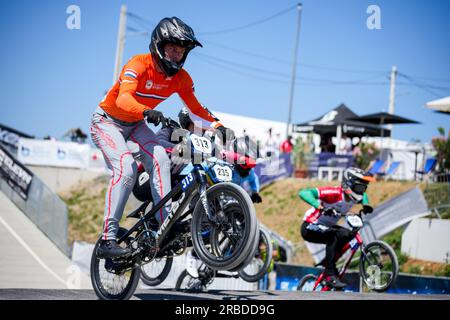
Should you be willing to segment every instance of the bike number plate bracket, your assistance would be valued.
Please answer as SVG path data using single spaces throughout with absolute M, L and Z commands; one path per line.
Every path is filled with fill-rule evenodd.
M 226 182 L 228 182 L 232 181 L 232 171 L 229 167 L 225 166 L 215 165 L 213 168 L 215 174 L 218 180 Z
M 213 153 L 212 152 L 212 145 L 210 141 L 206 138 L 198 136 L 194 134 L 192 134 L 191 133 L 190 138 L 193 144 L 194 149 L 199 152 L 209 154 Z
M 192 173 L 189 173 L 182 181 L 182 190 L 184 191 L 191 185 L 194 180 Z

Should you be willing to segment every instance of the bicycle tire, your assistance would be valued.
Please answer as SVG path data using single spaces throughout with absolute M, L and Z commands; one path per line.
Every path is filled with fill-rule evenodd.
M 398 260 L 394 250 L 385 242 L 380 240 L 376 240 L 371 242 L 363 248 L 365 254 L 361 254 L 360 261 L 360 274 L 362 279 L 366 285 L 369 289 L 378 292 L 383 292 L 389 289 L 395 282 L 399 271 Z M 392 275 L 385 285 L 378 286 L 374 286 L 372 282 L 369 278 L 371 276 L 366 269 L 365 265 L 366 257 L 373 254 L 369 253 L 371 249 L 377 247 L 381 248 L 386 252 L 390 259 L 392 268 L 391 269 Z M 366 261 L 370 263 L 370 261 Z
M 241 229 L 242 233 L 237 240 L 237 245 L 233 246 L 233 250 L 231 253 L 229 247 L 227 252 L 215 252 L 219 246 L 219 237 L 223 230 L 219 230 L 218 227 L 205 223 L 208 222 L 202 203 L 198 201 L 193 212 L 191 228 L 192 240 L 195 251 L 201 260 L 209 267 L 215 270 L 230 270 L 237 267 L 244 262 L 253 251 L 259 226 L 254 207 L 250 198 L 246 192 L 241 187 L 234 184 L 225 182 L 217 184 L 211 187 L 206 191 L 208 202 L 213 203 L 219 201 L 218 205 L 222 211 L 214 213 L 222 215 L 223 219 L 231 219 L 233 232 L 237 229 Z M 231 211 L 235 206 L 227 208 L 220 203 L 220 197 L 224 195 L 234 198 L 242 209 L 239 213 Z M 204 241 L 202 235 L 204 231 L 203 228 L 206 225 L 210 227 L 209 241 Z M 237 216 L 243 219 L 241 221 L 237 220 Z M 230 239 L 230 243 L 234 242 Z

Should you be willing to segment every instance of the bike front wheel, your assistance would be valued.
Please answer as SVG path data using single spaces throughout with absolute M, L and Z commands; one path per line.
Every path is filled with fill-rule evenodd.
M 386 243 L 382 241 L 377 240 L 370 243 L 366 246 L 362 248 L 362 253 L 360 259 L 360 274 L 363 281 L 369 289 L 378 292 L 383 292 L 387 290 L 395 283 L 399 270 L 397 257 L 393 249 Z
M 316 276 L 312 274 L 307 274 L 300 280 L 297 286 L 297 291 L 307 291 L 305 292 L 311 291 L 320 291 L 321 287 L 318 286 L 315 290 L 314 289 L 315 284 L 317 280 L 317 276 Z
M 199 257 L 206 265 L 215 270 L 231 270 L 241 265 L 249 256 L 254 254 L 255 245 L 258 238 L 259 225 L 256 216 L 255 210 L 250 198 L 246 192 L 240 187 L 231 183 L 220 183 L 213 186 L 206 191 L 206 198 L 213 217 L 215 218 L 215 222 L 209 220 L 201 200 L 197 202 L 193 213 L 191 226 L 192 240 L 195 251 Z

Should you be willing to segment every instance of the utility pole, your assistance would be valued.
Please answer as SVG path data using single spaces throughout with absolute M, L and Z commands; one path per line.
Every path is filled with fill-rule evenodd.
M 124 47 L 125 43 L 126 25 L 127 13 L 127 9 L 126 5 L 122 5 L 121 8 L 120 14 L 118 34 L 116 52 L 114 72 L 113 80 L 113 84 L 117 81 L 120 75 L 123 55 Z
M 395 83 L 397 74 L 397 70 L 396 66 L 392 66 L 390 78 L 390 87 L 389 106 L 388 113 L 390 114 L 394 114 L 395 98 Z M 390 130 L 390 135 L 388 139 L 388 147 L 390 150 L 391 146 L 392 132 L 393 126 L 392 124 L 388 124 L 387 128 Z M 388 151 L 383 150 L 383 142 L 384 138 L 382 136 L 381 141 L 381 157 L 384 158 L 384 153 Z
M 388 113 L 390 114 L 394 114 L 395 96 L 395 83 L 397 74 L 397 70 L 396 66 L 393 66 L 391 71 L 390 82 L 390 91 L 389 104 L 389 108 Z M 391 123 L 388 127 L 391 131 L 391 137 L 392 135 L 392 125 Z
M 288 119 L 286 129 L 286 139 L 290 132 L 291 119 L 293 104 L 294 91 L 295 87 L 296 72 L 297 60 L 298 51 L 299 39 L 301 20 L 301 13 L 303 8 L 301 3 L 298 3 L 297 6 L 298 17 L 297 20 L 297 28 L 295 44 L 294 55 L 293 64 L 292 75 L 291 84 L 290 95 L 289 106 Z

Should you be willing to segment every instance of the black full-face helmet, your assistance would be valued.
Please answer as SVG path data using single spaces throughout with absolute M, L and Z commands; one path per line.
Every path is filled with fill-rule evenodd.
M 176 17 L 167 18 L 161 20 L 152 32 L 151 41 L 149 47 L 151 53 L 154 59 L 162 71 L 168 76 L 174 76 L 182 67 L 190 50 L 198 46 L 202 47 L 202 45 L 196 38 L 193 29 L 186 24 L 180 19 Z M 182 58 L 179 62 L 171 61 L 165 58 L 164 48 L 167 43 L 172 43 L 186 49 Z
M 185 107 L 183 107 L 180 111 L 178 115 L 179 122 L 182 128 L 188 130 L 190 124 L 193 123 L 190 117 L 189 110 Z
M 372 176 L 361 169 L 353 167 L 348 167 L 343 173 L 343 177 L 341 185 L 344 192 L 350 199 L 358 203 L 362 201 L 365 192 L 367 188 L 369 183 L 375 179 Z

